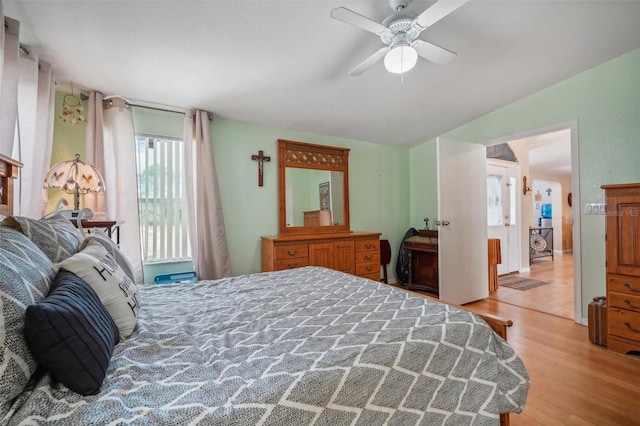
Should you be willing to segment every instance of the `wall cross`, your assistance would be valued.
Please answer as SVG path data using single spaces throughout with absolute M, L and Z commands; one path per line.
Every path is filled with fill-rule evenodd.
M 257 155 L 253 155 L 252 154 L 251 159 L 258 162 L 258 184 L 261 188 L 263 185 L 263 172 L 264 162 L 270 162 L 271 158 L 268 156 L 264 156 L 263 151 L 259 150 Z
M 552 191 L 552 190 L 553 189 L 549 188 L 546 190 L 544 191 L 548 193 L 547 194 L 549 197 L 550 195 Z

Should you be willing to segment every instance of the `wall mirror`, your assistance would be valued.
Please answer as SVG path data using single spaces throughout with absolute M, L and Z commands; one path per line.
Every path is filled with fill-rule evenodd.
M 279 223 L 279 234 L 303 234 L 349 232 L 348 159 L 349 149 L 304 143 L 286 140 L 278 140 Z

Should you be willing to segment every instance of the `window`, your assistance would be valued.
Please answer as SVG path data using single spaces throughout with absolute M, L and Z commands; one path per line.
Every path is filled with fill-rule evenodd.
M 191 251 L 188 236 L 186 202 L 183 185 L 184 169 L 184 142 L 180 139 L 139 134 L 136 133 L 138 190 L 142 255 L 143 262 L 149 262 L 175 260 L 187 260 L 191 258 Z

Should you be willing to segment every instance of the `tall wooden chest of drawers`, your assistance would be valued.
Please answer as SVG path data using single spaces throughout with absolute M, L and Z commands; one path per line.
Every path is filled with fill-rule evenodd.
M 308 266 L 321 266 L 375 280 L 380 281 L 380 245 L 379 241 L 380 233 L 340 233 L 336 234 L 262 236 L 262 271 L 266 272 Z
M 632 351 L 640 351 L 640 183 L 634 184 L 604 185 L 606 202 L 606 260 L 607 282 L 607 341 L 608 348 L 614 351 L 624 353 Z

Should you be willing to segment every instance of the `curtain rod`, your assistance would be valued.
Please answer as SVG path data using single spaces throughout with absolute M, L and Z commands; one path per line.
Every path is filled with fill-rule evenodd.
M 119 98 L 125 101 L 128 106 L 143 108 L 171 113 L 184 114 L 191 110 L 185 108 L 184 111 L 179 111 L 177 106 L 176 109 L 161 108 L 161 107 L 146 105 L 138 103 L 128 100 L 128 99 L 118 95 L 111 95 L 102 98 L 104 102 L 113 98 Z M 88 100 L 89 96 L 82 92 L 81 93 L 81 100 Z M 213 113 L 207 112 L 208 117 L 209 121 L 213 121 Z
M 126 102 L 129 106 L 143 108 L 160 111 L 174 113 L 181 114 L 185 115 L 185 112 L 181 111 L 167 109 L 138 104 L 126 101 Z
M 128 106 L 143 108 L 154 110 L 166 112 L 175 113 L 186 115 L 186 112 L 179 111 L 175 110 L 166 109 L 155 107 L 133 103 L 125 100 Z M 207 116 L 209 121 L 213 121 L 213 113 L 207 111 Z

